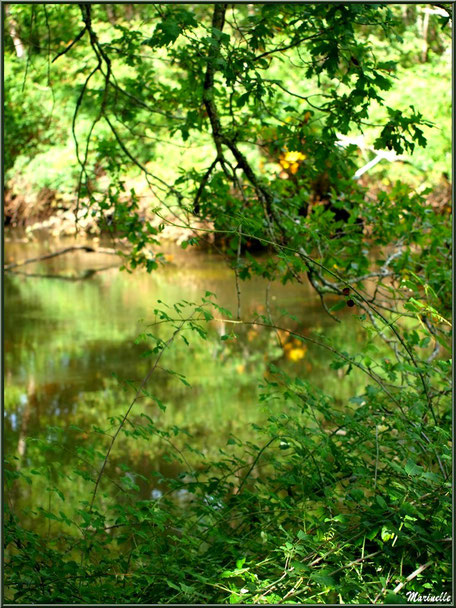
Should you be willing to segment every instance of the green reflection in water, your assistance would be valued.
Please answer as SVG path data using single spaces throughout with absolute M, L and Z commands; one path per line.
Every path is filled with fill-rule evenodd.
M 234 276 L 223 260 L 214 255 L 170 247 L 167 254 L 168 264 L 150 275 L 140 270 L 131 275 L 113 268 L 79 281 L 5 275 L 5 428 L 7 457 L 16 456 L 26 467 L 45 467 L 67 496 L 77 500 L 90 494 L 91 481 L 65 476 L 84 461 L 85 444 L 95 439 L 99 449 L 99 462 L 90 455 L 86 468 L 91 476 L 98 470 L 110 438 L 92 431 L 93 426 L 113 432 L 115 424 L 109 428 L 108 418 L 123 415 L 134 393 L 123 381 L 139 384 L 153 361 L 141 356 L 150 344 L 134 341 L 147 323 L 153 322 L 158 299 L 171 305 L 183 298 L 198 302 L 207 290 L 217 294 L 217 303 L 233 311 L 237 305 Z M 342 401 L 355 393 L 361 379 L 355 370 L 342 381 L 336 371 L 330 370 L 327 352 L 311 345 L 306 348 L 286 335 L 257 327 L 240 327 L 237 340 L 220 341 L 220 336 L 233 328 L 220 321 L 211 321 L 207 342 L 189 335 L 189 347 L 179 338 L 166 353 L 147 388 L 167 407 L 164 412 L 148 397 L 139 398 L 130 418 L 133 425 L 146 412 L 158 426 L 169 429 L 176 425 L 193 435 L 184 463 L 167 456 L 169 445 L 158 437 L 141 443 L 120 435 L 110 458 L 106 473 L 114 480 L 124 477 L 124 464 L 147 479 L 137 481 L 144 499 L 159 491 L 159 475 L 175 477 L 186 465 L 200 469 L 206 458 L 213 457 L 225 447 L 231 434 L 247 440 L 252 432 L 251 423 L 260 424 L 278 404 L 260 404 L 258 387 L 270 362 L 308 379 Z M 282 286 L 276 282 L 269 287 L 269 305 L 274 322 L 306 333 L 321 328 L 349 352 L 364 338 L 349 314 L 337 326 L 322 309 L 318 298 L 307 284 Z M 111 256 L 81 252 L 76 252 L 24 267 L 24 272 L 81 276 L 89 269 L 105 268 L 117 260 Z M 241 285 L 242 317 L 250 320 L 255 314 L 266 314 L 266 281 L 255 279 Z M 27 493 L 11 497 L 19 507 L 47 507 L 51 495 L 32 480 Z M 30 244 L 6 243 L 6 258 L 21 259 L 47 252 L 48 242 Z M 152 331 L 166 340 L 173 330 L 161 324 Z M 182 373 L 191 386 L 187 387 L 165 369 Z M 108 479 L 104 487 L 112 500 L 111 484 Z M 176 441 L 181 448 L 185 438 L 179 435 Z M 296 319 L 284 318 L 284 308 Z M 52 245 L 55 250 L 69 243 Z

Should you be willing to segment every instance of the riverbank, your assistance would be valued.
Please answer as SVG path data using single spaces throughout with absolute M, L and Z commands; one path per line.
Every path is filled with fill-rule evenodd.
M 122 246 L 122 239 L 117 238 L 114 227 L 111 223 L 111 210 L 104 211 L 97 205 L 82 199 L 78 203 L 76 194 L 61 193 L 45 187 L 37 191 L 18 178 L 9 180 L 4 195 L 4 227 L 13 229 L 26 242 L 48 238 L 78 237 L 82 239 L 88 237 L 116 239 L 116 244 Z M 212 223 L 192 217 L 191 227 L 187 227 L 187 223 L 181 212 L 177 213 L 164 206 L 148 192 L 143 190 L 145 185 L 132 180 L 127 180 L 126 193 L 134 188 L 138 198 L 136 212 L 140 221 L 149 224 L 156 229 L 161 225 L 165 226 L 160 233 L 161 240 L 181 245 L 184 241 L 196 236 L 201 229 L 209 231 L 214 228 Z M 120 202 L 127 202 L 130 195 L 125 195 Z M 108 189 L 109 184 L 104 182 L 100 185 Z
M 11 181 L 5 191 L 4 202 L 4 226 L 20 231 L 25 242 L 41 239 L 45 236 L 57 238 L 85 235 L 98 238 L 108 237 L 113 234 L 107 227 L 106 219 L 96 205 L 89 213 L 86 201 L 82 200 L 78 208 L 75 201 L 75 195 L 62 194 L 46 188 L 33 192 L 29 186 Z M 208 221 L 200 221 L 192 216 L 191 227 L 186 227 L 186 220 L 159 203 L 149 194 L 142 192 L 138 198 L 138 215 L 141 221 L 148 222 L 155 228 L 165 225 L 159 239 L 180 245 L 190 238 L 201 235 L 201 231 L 212 231 L 214 226 Z M 452 187 L 447 175 L 443 174 L 440 181 L 425 196 L 426 204 L 437 214 L 451 214 L 451 205 Z M 368 188 L 366 196 L 371 199 L 378 196 L 379 185 L 371 183 L 366 177 L 362 180 L 364 186 Z M 132 182 L 129 187 L 138 185 Z M 206 241 L 200 242 L 203 248 Z M 211 243 L 215 235 L 211 234 Z M 381 189 L 385 189 L 384 184 Z

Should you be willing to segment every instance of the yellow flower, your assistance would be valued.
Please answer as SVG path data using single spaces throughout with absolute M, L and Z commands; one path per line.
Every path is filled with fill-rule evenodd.
M 281 157 L 279 162 L 283 169 L 288 170 L 288 168 L 291 174 L 296 174 L 299 168 L 299 164 L 306 158 L 306 155 L 298 151 L 286 151 Z
M 302 152 L 294 151 L 290 151 L 285 154 L 284 159 L 286 161 L 290 163 L 293 163 L 298 162 L 305 159 L 307 155 L 300 153 Z
M 300 347 L 298 348 L 292 348 L 287 354 L 288 357 L 291 361 L 296 362 L 304 358 L 306 353 L 306 349 Z

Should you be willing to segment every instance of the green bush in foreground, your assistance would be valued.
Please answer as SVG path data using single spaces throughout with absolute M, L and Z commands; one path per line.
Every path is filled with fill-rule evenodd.
M 253 426 L 250 442 L 233 437 L 212 461 L 199 454 L 200 467 L 184 468 L 194 451 L 192 439 L 175 426 L 161 428 L 146 414 L 126 418 L 141 393 L 154 401 L 154 396 L 140 385 L 126 415 L 114 421 L 118 430 L 106 437 L 107 453 L 96 442 L 85 448 L 84 464 L 69 476 L 86 480 L 87 496 L 77 505 L 67 505 L 58 481 L 38 470 L 16 472 L 11 461 L 7 473 L 7 484 L 44 483 L 55 496 L 50 510 L 40 508 L 30 516 L 52 523 L 53 534 L 32 532 L 21 525 L 21 517 L 6 505 L 6 581 L 10 596 L 15 602 L 52 603 L 379 603 L 404 600 L 406 591 L 427 592 L 450 591 L 449 543 L 451 535 L 449 406 L 444 383 L 450 372 L 449 362 L 404 361 L 393 365 L 387 357 L 372 365 L 365 349 L 358 354 L 338 353 L 326 339 L 292 334 L 299 341 L 314 340 L 335 356 L 331 366 L 349 372 L 353 366 L 365 371 L 368 383 L 342 407 L 336 408 L 333 398 L 313 388 L 307 380 L 291 376 L 271 365 L 262 383 L 261 402 L 279 401 L 282 413 L 271 415 L 265 427 Z M 124 467 L 123 475 L 103 477 L 103 469 L 118 432 L 133 442 L 146 442 L 155 437 L 170 445 L 170 457 L 179 461 L 186 471 L 174 479 L 161 479 L 163 491 L 150 500 L 138 499 L 140 476 Z M 205 340 L 204 325 L 216 312 L 230 318 L 209 293 L 198 306 L 183 301 L 173 318 L 168 309 L 156 310 L 158 321 L 170 323 L 175 329 L 169 340 L 152 339 L 150 376 L 185 327 Z M 404 345 L 416 357 L 417 346 L 408 338 Z M 258 316 L 253 323 L 268 324 L 267 319 Z

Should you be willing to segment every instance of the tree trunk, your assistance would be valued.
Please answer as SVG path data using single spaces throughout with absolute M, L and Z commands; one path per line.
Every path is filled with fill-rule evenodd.
M 108 21 L 113 25 L 115 24 L 117 20 L 115 10 L 115 5 L 113 5 L 109 3 L 107 3 L 106 5 L 105 3 L 105 8 Z
M 427 62 L 428 58 L 428 53 L 429 49 L 428 44 L 428 35 L 429 23 L 430 15 L 429 10 L 426 10 L 423 17 L 422 28 L 422 32 L 423 40 L 422 47 L 421 62 L 423 63 Z
M 8 26 L 9 33 L 13 42 L 15 48 L 16 54 L 18 58 L 22 58 L 25 54 L 25 48 L 20 37 L 19 37 L 17 24 L 13 17 L 11 17 L 8 5 L 5 5 L 5 15 Z

